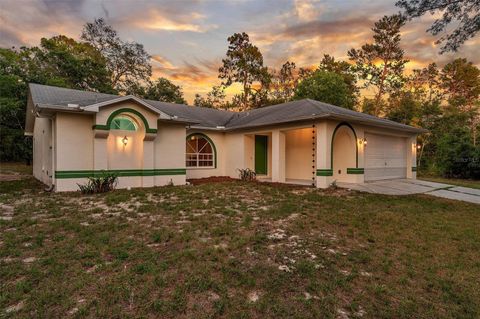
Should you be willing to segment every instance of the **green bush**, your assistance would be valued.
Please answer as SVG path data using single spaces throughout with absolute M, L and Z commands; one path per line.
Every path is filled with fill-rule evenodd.
M 239 173 L 239 176 L 242 181 L 252 181 L 256 179 L 256 172 L 248 168 L 244 168 L 246 169 L 238 169 Z
M 471 144 L 470 135 L 467 129 L 461 128 L 456 128 L 440 137 L 437 143 L 436 157 L 435 160 L 438 173 L 443 176 L 449 178 L 474 178 L 475 164 L 478 166 L 478 160 L 475 160 L 476 152 L 475 147 Z
M 114 173 L 102 172 L 100 176 L 96 177 L 89 177 L 87 184 L 83 185 L 77 184 L 82 194 L 90 194 L 108 192 L 114 190 L 118 182 L 118 176 Z

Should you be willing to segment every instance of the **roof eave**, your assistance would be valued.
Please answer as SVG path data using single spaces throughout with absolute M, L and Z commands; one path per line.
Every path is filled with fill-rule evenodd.
M 127 95 L 110 100 L 90 105 L 83 107 L 84 110 L 93 112 L 98 113 L 101 107 L 110 105 L 130 100 L 134 101 L 139 104 L 145 107 L 151 111 L 159 115 L 159 118 L 164 119 L 172 119 L 173 116 L 162 111 L 158 109 L 146 102 L 144 100 L 132 95 Z
M 301 122 L 326 118 L 330 115 L 328 114 L 324 114 L 320 115 L 317 115 L 301 117 L 298 118 L 281 121 L 274 122 L 270 123 L 265 123 L 252 125 L 248 125 L 233 127 L 228 127 L 224 130 L 229 131 L 231 131 L 248 129 L 261 127 L 272 126 Z
M 393 122 L 397 124 L 386 123 L 386 122 L 382 123 L 374 120 L 363 119 L 352 116 L 344 115 L 330 115 L 328 118 L 340 120 L 347 120 L 356 123 L 377 127 L 385 128 L 404 132 L 415 133 L 419 134 L 428 132 L 428 130 L 423 129 L 410 126 L 395 122 Z

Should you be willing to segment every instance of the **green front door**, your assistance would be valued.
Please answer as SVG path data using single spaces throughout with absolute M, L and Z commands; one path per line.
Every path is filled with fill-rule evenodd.
M 267 175 L 267 154 L 268 140 L 268 136 L 256 135 L 255 136 L 255 172 L 259 175 Z

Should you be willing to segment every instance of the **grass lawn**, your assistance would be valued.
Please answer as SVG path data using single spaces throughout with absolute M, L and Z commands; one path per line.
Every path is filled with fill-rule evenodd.
M 30 177 L 0 182 L 0 317 L 31 318 L 299 318 L 480 318 L 480 209 L 477 205 L 420 195 L 395 197 L 344 191 L 323 191 L 310 188 L 236 182 L 114 191 L 107 194 L 84 196 L 77 193 L 45 193 L 42 186 Z
M 478 189 L 480 189 L 480 180 L 476 180 L 456 179 L 437 177 L 425 176 L 420 176 L 417 178 L 424 180 L 435 182 L 444 183 L 458 186 L 467 187 Z

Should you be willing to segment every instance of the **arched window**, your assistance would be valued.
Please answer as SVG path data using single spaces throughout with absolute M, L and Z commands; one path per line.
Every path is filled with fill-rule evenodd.
M 136 125 L 132 120 L 127 117 L 123 116 L 123 117 L 120 116 L 113 119 L 110 126 L 110 129 L 115 130 L 121 130 L 134 131 L 138 130 Z
M 195 134 L 187 137 L 186 146 L 186 167 L 201 167 L 203 168 L 214 167 L 215 159 L 215 154 L 214 147 L 210 141 L 204 136 L 200 134 Z

